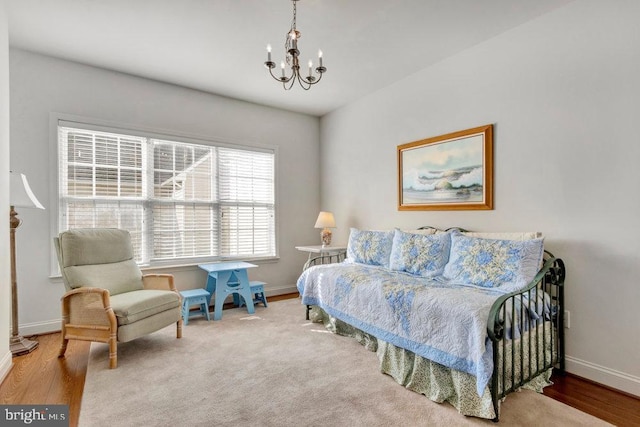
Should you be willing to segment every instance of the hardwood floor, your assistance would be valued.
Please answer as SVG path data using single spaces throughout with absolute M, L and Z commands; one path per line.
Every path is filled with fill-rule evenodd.
M 86 373 L 90 343 L 70 340 L 65 359 L 57 358 L 60 342 L 60 333 L 53 333 L 30 338 L 39 341 L 39 348 L 30 354 L 14 358 L 14 365 L 11 371 L 0 386 L 0 404 L 69 404 L 70 426 L 77 426 Z M 555 385 L 546 388 L 544 394 L 552 398 L 618 426 L 640 426 L 640 399 L 605 387 L 569 374 L 563 377 L 555 375 L 552 379 Z M 293 297 L 289 296 L 270 297 L 269 302 Z
M 544 394 L 552 398 L 618 426 L 640 426 L 640 399 L 630 395 L 573 375 L 569 374 L 563 377 L 556 375 L 552 376 L 553 385 L 544 389 Z
M 29 338 L 39 342 L 39 347 L 31 353 L 13 358 L 13 368 L 0 386 L 0 404 L 69 404 L 70 426 L 77 426 L 88 361 L 90 342 L 71 340 L 68 346 L 65 359 L 58 359 L 61 338 L 60 333 L 53 333 Z

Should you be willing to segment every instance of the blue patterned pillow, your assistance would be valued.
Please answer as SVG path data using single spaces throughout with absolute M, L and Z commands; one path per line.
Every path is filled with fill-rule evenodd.
M 435 234 L 429 235 L 409 233 L 396 229 L 393 239 L 393 244 L 390 259 L 390 269 L 398 271 L 404 271 L 408 273 L 425 277 L 431 277 L 442 274 L 445 266 L 449 258 L 450 246 L 451 242 L 449 233 Z
M 543 254 L 543 238 L 521 241 L 499 240 L 469 237 L 454 231 L 451 235 L 451 251 L 449 261 L 445 267 L 443 277 L 458 283 L 467 284 L 490 288 L 495 288 L 499 287 L 501 291 L 512 292 L 524 287 L 532 280 L 539 269 Z
M 351 228 L 347 249 L 347 258 L 352 261 L 358 263 L 388 267 L 394 231 L 377 231 L 359 230 L 355 228 Z

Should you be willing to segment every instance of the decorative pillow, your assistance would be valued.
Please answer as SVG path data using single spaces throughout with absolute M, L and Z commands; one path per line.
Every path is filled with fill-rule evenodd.
M 458 283 L 474 285 L 482 287 L 497 288 L 499 287 L 501 291 L 512 292 L 526 286 L 533 279 L 539 268 L 543 254 L 543 238 L 521 241 L 502 240 L 478 238 L 465 236 L 458 232 L 452 232 L 451 237 L 451 253 L 447 264 L 444 269 L 443 277 Z
M 347 258 L 353 262 L 372 265 L 378 265 L 388 267 L 394 232 L 392 231 L 378 231 L 360 230 L 355 228 L 351 228 L 347 249 Z
M 390 269 L 398 271 L 404 271 L 408 273 L 425 277 L 431 277 L 442 274 L 445 266 L 449 258 L 450 244 L 450 233 L 425 235 L 406 232 L 396 229 L 394 234 L 390 260 Z

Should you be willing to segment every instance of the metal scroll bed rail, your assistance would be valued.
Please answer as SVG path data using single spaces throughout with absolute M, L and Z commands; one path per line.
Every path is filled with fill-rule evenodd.
M 564 292 L 565 266 L 562 260 L 545 251 L 545 261 L 543 266 L 529 285 L 521 291 L 503 295 L 494 303 L 490 311 L 487 327 L 488 336 L 493 346 L 493 372 L 490 384 L 490 389 L 495 412 L 499 414 L 499 400 L 550 368 L 556 367 L 561 375 L 565 373 L 564 317 Z M 520 312 L 518 316 L 509 316 L 507 312 L 516 313 Z M 540 318 L 531 321 L 531 313 Z M 519 338 L 514 331 L 519 331 Z M 510 340 L 512 345 L 507 346 Z

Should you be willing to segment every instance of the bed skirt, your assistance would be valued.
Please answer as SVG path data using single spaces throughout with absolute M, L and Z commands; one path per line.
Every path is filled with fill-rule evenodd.
M 413 391 L 424 395 L 433 401 L 438 403 L 447 402 L 456 408 L 462 415 L 491 419 L 496 417 L 488 385 L 480 397 L 476 391 L 476 378 L 470 374 L 448 368 L 417 355 L 414 353 L 381 340 L 329 315 L 317 306 L 311 308 L 310 320 L 314 322 L 323 323 L 328 330 L 337 334 L 354 338 L 368 350 L 376 352 L 380 365 L 381 372 L 390 376 L 398 383 Z M 543 388 L 552 384 L 550 380 L 552 369 L 551 368 L 521 387 L 541 393 Z M 506 364 L 511 364 L 509 359 Z

